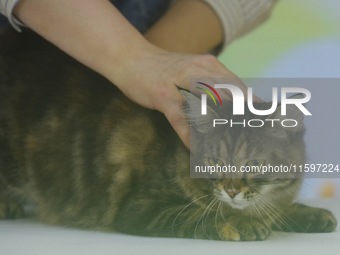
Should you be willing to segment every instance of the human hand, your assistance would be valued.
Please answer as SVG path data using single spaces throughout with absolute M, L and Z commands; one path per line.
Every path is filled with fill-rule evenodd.
M 143 106 L 151 109 L 155 109 L 163 113 L 186 146 L 189 148 L 189 127 L 186 121 L 182 108 L 182 98 L 176 85 L 184 89 L 189 90 L 190 83 L 188 81 L 188 77 L 204 77 L 206 79 L 210 77 L 212 82 L 218 77 L 223 77 L 230 83 L 236 85 L 246 92 L 246 88 L 240 79 L 225 67 L 212 55 L 196 55 L 172 53 L 161 49 L 151 45 L 149 45 L 144 48 L 126 57 L 126 59 L 120 66 L 119 70 L 115 70 L 114 82 L 126 96 L 135 102 Z M 223 96 L 228 98 L 227 93 Z

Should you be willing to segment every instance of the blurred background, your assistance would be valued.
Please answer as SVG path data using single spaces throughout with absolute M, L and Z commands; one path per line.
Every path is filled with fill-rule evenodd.
M 340 78 L 340 0 L 280 0 L 276 6 L 269 20 L 251 33 L 239 39 L 228 47 L 220 56 L 220 60 L 232 71 L 242 78 Z M 326 179 L 314 179 L 306 179 L 301 194 L 301 198 L 324 197 L 340 197 L 340 178 Z M 334 129 L 330 135 L 335 141 L 338 164 L 340 162 L 340 138 L 339 129 Z M 334 109 L 340 109 L 340 84 L 331 103 Z M 323 135 L 324 130 L 317 130 L 313 132 L 319 137 Z M 312 151 L 316 145 L 311 146 L 307 140 L 307 150 Z M 340 115 L 335 116 L 339 123 Z M 310 136 L 306 139 L 314 139 Z

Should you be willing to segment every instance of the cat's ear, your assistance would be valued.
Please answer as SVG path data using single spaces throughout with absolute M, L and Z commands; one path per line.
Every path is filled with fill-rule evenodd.
M 190 126 L 200 133 L 208 133 L 208 132 L 213 130 L 213 120 L 219 117 L 217 114 L 211 107 L 207 106 L 207 113 L 206 115 L 202 115 L 201 110 L 201 100 L 194 95 L 184 90 L 180 90 L 180 92 L 184 99 L 183 109 L 188 121 Z
M 304 116 L 303 112 L 298 108 L 295 105 L 289 104 L 286 107 L 286 115 L 281 115 L 282 107 L 281 105 L 277 108 L 275 112 L 270 116 L 270 119 L 278 119 L 282 122 L 282 121 L 286 121 L 290 123 L 285 127 L 284 128 L 286 132 L 291 133 L 297 133 L 304 130 L 304 123 L 303 125 Z M 288 98 L 292 99 L 297 99 L 304 98 L 304 94 L 296 94 Z

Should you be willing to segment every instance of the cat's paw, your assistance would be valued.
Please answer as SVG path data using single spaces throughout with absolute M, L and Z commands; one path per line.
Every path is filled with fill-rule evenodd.
M 337 223 L 337 221 L 334 215 L 329 211 L 324 209 L 318 208 L 310 208 L 312 209 L 305 214 L 306 215 L 301 215 L 297 222 L 298 226 L 300 227 L 300 231 L 297 232 L 317 233 L 328 232 L 332 232 L 336 229 Z
M 22 206 L 19 203 L 6 201 L 0 201 L 0 219 L 13 219 L 22 218 L 24 215 L 24 210 Z
M 254 219 L 250 220 L 244 220 L 239 222 L 233 226 L 229 224 L 226 224 L 222 226 L 219 232 L 219 234 L 220 238 L 224 240 L 235 241 L 247 241 L 264 240 L 269 236 L 271 231 L 266 225 L 266 224 L 259 220 Z

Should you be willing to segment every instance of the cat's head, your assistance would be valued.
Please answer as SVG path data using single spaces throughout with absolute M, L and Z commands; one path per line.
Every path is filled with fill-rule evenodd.
M 245 115 L 232 115 L 233 106 L 232 102 L 223 102 L 223 106 L 217 109 L 208 106 L 206 115 L 201 115 L 201 101 L 195 96 L 187 92 L 181 92 L 186 100 L 186 107 L 191 129 L 191 162 L 206 179 L 198 181 L 196 188 L 202 192 L 211 193 L 230 206 L 237 209 L 251 208 L 254 203 L 260 204 L 290 201 L 295 197 L 300 186 L 301 180 L 297 167 L 305 163 L 305 148 L 303 138 L 304 131 L 303 120 L 303 115 L 300 110 L 293 105 L 287 105 L 287 116 L 281 116 L 281 106 L 278 106 L 275 112 L 266 116 L 258 116 L 249 111 L 245 102 Z M 267 109 L 271 108 L 271 103 L 254 103 L 255 109 Z M 283 119 L 293 119 L 297 121 L 296 127 L 284 127 L 290 121 L 281 123 Z M 228 123 L 213 126 L 213 119 L 221 119 L 220 123 L 228 121 Z M 213 172 L 217 170 L 217 164 L 225 169 Z M 287 171 L 287 167 L 290 172 L 281 172 Z M 264 171 L 267 166 L 267 172 Z M 262 127 L 254 127 L 263 125 Z

